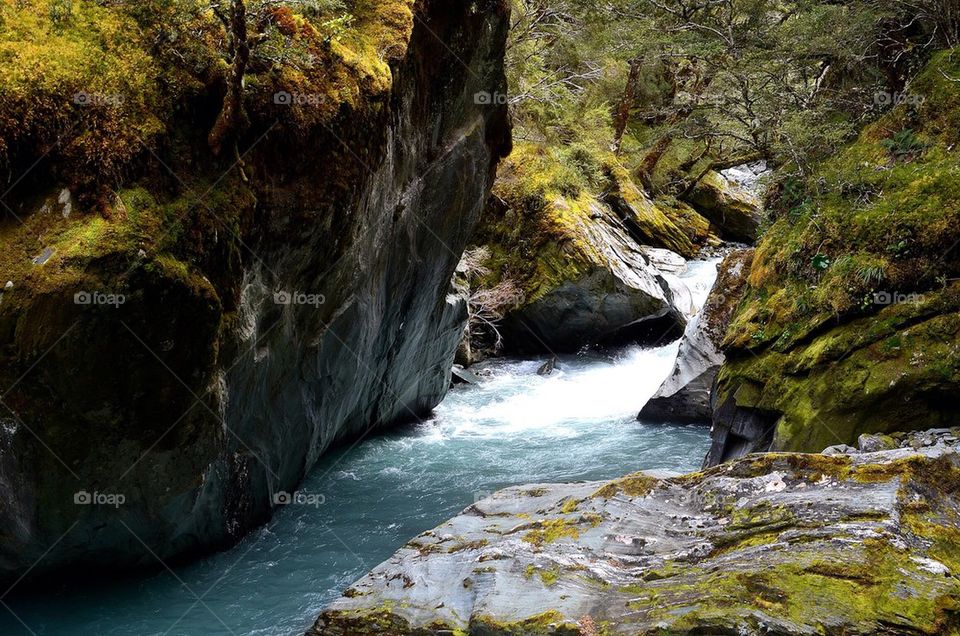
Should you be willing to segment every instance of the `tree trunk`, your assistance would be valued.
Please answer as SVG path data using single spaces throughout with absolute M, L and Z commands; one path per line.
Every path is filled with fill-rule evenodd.
M 232 0 L 229 19 L 229 52 L 233 57 L 227 80 L 227 90 L 220 113 L 208 137 L 208 143 L 214 155 L 220 155 L 226 142 L 236 143 L 236 138 L 244 118 L 243 93 L 243 81 L 250 58 L 250 48 L 247 35 L 247 18 L 244 0 Z
M 642 184 L 647 191 L 652 193 L 653 189 L 652 176 L 657 165 L 669 148 L 673 141 L 673 137 L 672 133 L 667 133 L 659 139 L 643 158 L 638 169 L 638 176 Z
M 614 124 L 615 133 L 613 147 L 615 154 L 620 155 L 623 139 L 630 117 L 631 111 L 636 101 L 638 84 L 640 79 L 641 59 L 635 59 L 630 61 L 630 68 L 625 89 L 615 113 Z

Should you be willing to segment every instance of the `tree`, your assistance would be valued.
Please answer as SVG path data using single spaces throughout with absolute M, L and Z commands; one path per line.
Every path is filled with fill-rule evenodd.
M 225 80 L 226 89 L 221 110 L 208 136 L 208 142 L 212 152 L 218 156 L 226 145 L 231 145 L 242 174 L 242 163 L 236 143 L 248 123 L 244 102 L 244 79 L 252 63 L 257 62 L 268 66 L 288 64 L 306 66 L 313 62 L 308 46 L 293 37 L 296 27 L 295 11 L 301 14 L 321 16 L 344 10 L 341 0 L 240 0 L 213 0 L 210 4 L 211 9 L 222 25 L 226 37 L 222 53 L 227 65 Z M 336 34 L 338 29 L 350 21 L 349 15 L 341 15 L 322 24 L 330 30 L 326 42 Z

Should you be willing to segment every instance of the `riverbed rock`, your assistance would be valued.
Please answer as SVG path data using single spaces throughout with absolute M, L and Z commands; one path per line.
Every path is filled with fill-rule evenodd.
M 742 295 L 753 257 L 753 250 L 734 250 L 719 264 L 719 275 L 704 307 L 688 325 L 680 345 L 673 370 L 655 394 L 640 412 L 638 418 L 647 421 L 661 421 L 709 423 L 712 417 L 711 392 L 717 374 L 725 358 L 720 348 L 734 310 Z
M 5 222 L 0 238 L 0 270 L 18 283 L 0 306 L 0 579 L 49 574 L 62 569 L 121 571 L 227 546 L 270 517 L 277 492 L 291 492 L 331 444 L 425 415 L 449 390 L 453 358 L 466 318 L 465 300 L 451 288 L 451 277 L 492 186 L 494 168 L 510 147 L 506 105 L 481 96 L 506 93 L 503 63 L 509 11 L 506 3 L 387 0 L 359 6 L 344 38 L 317 43 L 309 69 L 251 71 L 245 94 L 249 125 L 237 140 L 243 163 L 230 151 L 217 158 L 207 147 L 209 127 L 224 98 L 217 74 L 224 65 L 210 39 L 198 38 L 179 56 L 162 57 L 170 31 L 132 3 L 76 3 L 86 17 L 49 27 L 46 11 L 23 22 L 42 31 L 13 30 L 31 43 L 7 47 L 50 62 L 51 81 L 30 84 L 33 91 L 54 91 L 30 102 L 4 98 L 0 126 L 8 127 L 10 109 L 58 104 L 56 116 L 35 116 L 52 128 L 76 114 L 77 142 L 65 131 L 46 131 L 41 163 L 23 138 L 5 145 L 10 170 L 37 162 L 36 170 L 5 199 L 22 223 Z M 123 91 L 124 108 L 74 108 L 66 88 L 118 81 L 134 85 L 88 87 L 110 95 Z M 37 193 L 64 176 L 79 184 L 69 216 L 53 205 L 60 187 Z M 323 32 L 308 16 L 289 17 L 299 40 Z M 57 35 L 87 53 L 65 60 L 46 40 Z M 190 12 L 184 20 L 209 20 L 198 32 L 214 34 L 219 24 L 210 13 Z M 101 73 L 102 65 L 142 62 L 136 73 Z M 111 166 L 120 166 L 100 183 L 90 180 Z M 29 260 L 51 249 L 41 268 Z M 4 96 L 22 94 L 3 84 Z M 20 63 L 5 56 L 0 67 Z
M 687 199 L 690 204 L 716 227 L 723 238 L 730 241 L 752 244 L 757 240 L 759 227 L 762 220 L 762 202 L 758 197 L 715 171 L 709 171 L 696 184 Z
M 497 195 L 486 208 L 475 240 L 491 251 L 489 286 L 509 278 L 523 290 L 524 300 L 507 313 L 500 326 L 506 352 L 541 353 L 575 352 L 591 344 L 639 340 L 652 342 L 680 335 L 686 323 L 682 298 L 689 293 L 679 279 L 669 280 L 656 268 L 615 211 L 583 189 L 576 196 L 551 189 L 527 173 L 539 164 L 532 161 L 520 162 L 515 152 L 498 175 Z
M 916 451 L 902 450 L 834 457 L 796 454 L 756 455 L 699 473 L 664 479 L 641 473 L 608 482 L 514 487 L 478 502 L 448 522 L 417 537 L 351 587 L 321 614 L 308 636 L 361 636 L 365 634 L 621 634 L 625 635 L 770 634 L 782 636 L 908 634 L 931 636 L 958 633 L 960 598 L 960 490 L 960 458 L 955 447 L 940 445 Z

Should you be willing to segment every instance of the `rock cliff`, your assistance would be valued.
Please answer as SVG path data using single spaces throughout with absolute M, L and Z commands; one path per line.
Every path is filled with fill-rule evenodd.
M 0 578 L 110 561 L 117 568 L 143 566 L 231 543 L 269 515 L 330 445 L 426 413 L 444 396 L 467 310 L 450 286 L 454 269 L 488 195 L 497 161 L 510 151 L 506 107 L 489 97 L 506 93 L 503 61 L 509 9 L 500 2 L 396 1 L 358 4 L 347 32 L 324 38 L 303 17 L 271 14 L 288 43 L 302 41 L 313 62 L 301 70 L 251 66 L 245 86 L 249 123 L 238 131 L 237 156 L 212 156 L 205 143 L 225 90 L 215 81 L 222 63 L 205 57 L 207 15 L 190 16 L 192 38 L 178 38 L 182 15 L 127 15 L 140 9 L 79 3 L 59 26 L 44 26 L 45 13 L 5 7 L 4 24 L 27 25 L 3 37 L 28 39 L 11 49 L 24 56 L 45 56 L 45 36 L 81 41 L 92 29 L 120 23 L 129 31 L 82 40 L 92 64 L 124 46 L 122 61 L 158 55 L 145 69 L 163 68 L 149 96 L 136 92 L 107 114 L 126 122 L 133 106 L 146 104 L 157 110 L 114 182 L 83 184 L 72 176 L 84 173 L 59 146 L 4 198 L 7 212 L 0 223 L 0 272 L 7 285 L 0 300 L 0 424 Z M 134 90 L 117 77 L 83 68 L 40 90 L 50 103 L 84 82 L 115 82 L 99 90 Z M 90 118 L 104 99 L 92 92 L 65 114 L 101 134 L 114 119 Z M 39 150 L 12 143 L 4 148 L 11 172 L 40 157 Z M 16 77 L 0 72 L 5 116 L 16 103 Z M 182 69 L 149 47 L 175 41 Z M 63 148 L 102 139 L 86 130 L 76 141 L 62 129 Z M 164 36 L 145 41 L 153 28 Z

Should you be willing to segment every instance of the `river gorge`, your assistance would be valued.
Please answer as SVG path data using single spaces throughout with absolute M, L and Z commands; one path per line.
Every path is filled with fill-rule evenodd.
M 709 0 L 22 0 L 0 3 L 0 501 L 0 635 L 513 636 L 957 636 L 960 631 L 960 154 L 960 15 L 955 0 Z
M 194 564 L 121 583 L 85 583 L 81 592 L 70 582 L 3 599 L 34 633 L 127 636 L 152 634 L 267 635 L 304 633 L 320 611 L 352 583 L 415 536 L 502 488 L 530 483 L 605 480 L 640 469 L 679 474 L 698 469 L 710 442 L 707 428 L 636 420 L 636 413 L 671 370 L 678 342 L 656 349 L 629 348 L 615 351 L 561 357 L 558 370 L 546 378 L 536 374 L 545 359 L 499 360 L 483 366 L 481 385 L 455 387 L 430 419 L 328 454 L 299 488 L 303 501 L 284 506 L 268 525 L 257 530 L 232 549 Z M 692 263 L 685 278 L 702 305 L 716 275 L 717 260 Z M 0 633 L 10 636 L 31 633 L 10 614 L 0 617 Z

